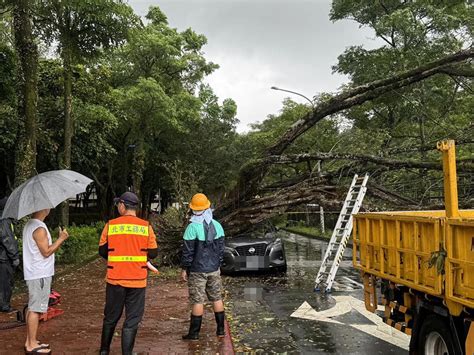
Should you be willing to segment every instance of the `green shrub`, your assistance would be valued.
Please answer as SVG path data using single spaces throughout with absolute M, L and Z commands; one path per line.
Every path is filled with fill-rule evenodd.
M 68 227 L 69 238 L 65 242 L 56 254 L 56 259 L 58 263 L 75 263 L 80 262 L 98 253 L 98 245 L 101 233 L 104 226 L 104 222 L 100 222 L 89 226 L 72 226 Z M 52 235 L 57 235 L 57 229 L 51 232 Z

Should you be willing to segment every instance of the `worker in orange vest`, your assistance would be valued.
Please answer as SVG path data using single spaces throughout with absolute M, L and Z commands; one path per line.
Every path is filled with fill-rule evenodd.
M 147 281 L 147 262 L 157 256 L 157 244 L 155 235 L 152 227 L 147 220 L 140 219 L 136 215 L 139 204 L 139 198 L 133 192 L 126 192 L 113 201 L 117 207 L 120 217 L 110 220 L 103 229 L 99 245 L 99 254 L 107 260 L 106 299 L 102 332 L 100 355 L 109 354 L 110 345 L 113 337 L 116 325 L 120 318 L 125 306 L 126 318 L 123 326 L 121 342 L 122 354 L 132 354 L 139 323 L 142 319 L 144 313 L 145 297 L 145 292 Z

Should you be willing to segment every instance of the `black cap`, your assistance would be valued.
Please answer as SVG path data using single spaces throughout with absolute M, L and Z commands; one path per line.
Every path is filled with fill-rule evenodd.
M 139 204 L 139 200 L 137 196 L 137 195 L 132 192 L 124 192 L 120 197 L 116 198 L 114 198 L 114 203 L 117 204 L 118 202 L 122 202 L 126 205 L 133 206 L 135 206 Z

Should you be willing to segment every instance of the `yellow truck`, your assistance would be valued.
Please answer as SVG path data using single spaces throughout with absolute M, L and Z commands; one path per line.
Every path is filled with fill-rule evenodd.
M 410 347 L 410 354 L 444 354 L 455 355 L 459 354 L 474 355 L 474 210 L 459 210 L 458 205 L 455 148 L 454 140 L 438 142 L 437 147 L 442 153 L 443 161 L 445 210 L 431 211 L 404 211 L 359 213 L 354 215 L 353 234 L 353 266 L 361 271 L 364 283 L 364 299 L 367 310 L 380 313 L 387 324 L 411 336 Z

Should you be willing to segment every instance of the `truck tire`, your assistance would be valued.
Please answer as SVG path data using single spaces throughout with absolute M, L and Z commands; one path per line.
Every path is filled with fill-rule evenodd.
M 425 319 L 421 327 L 418 345 L 418 355 L 456 355 L 454 346 L 453 337 L 449 328 L 448 323 L 446 318 L 442 318 L 434 315 L 428 315 Z

